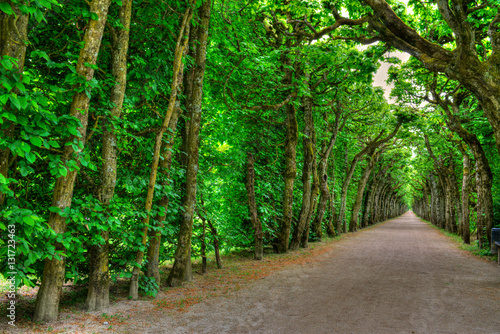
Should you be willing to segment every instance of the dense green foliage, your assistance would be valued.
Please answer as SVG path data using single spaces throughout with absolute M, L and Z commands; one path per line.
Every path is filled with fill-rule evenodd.
M 471 156 L 471 174 L 475 173 L 476 159 L 468 145 L 452 129 L 436 97 L 455 101 L 461 126 L 478 138 L 492 169 L 492 220 L 478 226 L 476 180 L 470 179 L 470 232 L 487 241 L 483 228 L 500 225 L 500 164 L 491 118 L 487 118 L 476 96 L 456 78 L 430 70 L 413 56 L 405 65 L 387 53 L 395 45 L 385 42 L 368 23 L 341 22 L 340 14 L 354 20 L 372 12 L 372 8 L 356 1 L 212 1 L 203 92 L 196 205 L 191 256 L 202 256 L 203 243 L 212 251 L 217 238 L 223 251 L 254 247 L 254 227 L 250 217 L 247 188 L 247 153 L 255 157 L 255 195 L 265 248 L 276 248 L 284 217 L 285 176 L 288 172 L 290 109 L 295 113 L 298 132 L 295 161 L 297 171 L 293 185 L 292 231 L 298 223 L 304 200 L 312 203 L 306 227 L 316 216 L 320 200 L 320 180 L 326 180 L 328 205 L 321 222 L 321 229 L 327 234 L 331 225 L 339 235 L 343 223 L 349 225 L 360 179 L 373 161 L 373 169 L 361 190 L 360 227 L 389 218 L 418 203 L 420 209 L 433 206 L 427 196 L 440 162 L 461 194 L 463 153 Z M 113 40 L 122 28 L 118 11 L 122 3 L 118 0 L 111 3 L 97 63 L 85 65 L 96 71 L 90 81 L 78 75 L 76 67 L 89 23 L 98 19 L 85 2 L 51 0 L 30 2 L 0 0 L 1 20 L 20 14 L 29 16 L 24 66 L 19 73 L 19 60 L 1 50 L 0 71 L 0 150 L 6 160 L 0 174 L 0 191 L 6 197 L 0 202 L 1 258 L 8 258 L 7 238 L 15 240 L 15 270 L 2 261 L 1 273 L 16 272 L 16 286 L 40 284 L 46 259 L 65 259 L 65 278 L 78 284 L 89 281 L 89 248 L 109 243 L 109 273 L 112 279 L 131 276 L 138 250 L 143 251 L 143 218 L 150 216 L 149 230 L 162 234 L 158 262 L 173 261 L 182 219 L 186 180 L 186 145 L 190 120 L 186 105 L 192 102 L 186 92 L 188 71 L 196 67 L 192 52 L 183 57 L 185 81 L 178 92 L 182 113 L 176 131 L 167 131 L 163 138 L 164 146 L 173 137 L 172 166 L 157 175 L 152 210 L 144 210 L 155 139 L 170 101 L 176 44 L 184 12 L 193 10 L 192 31 L 197 27 L 197 12 L 204 1 L 133 1 L 127 66 L 127 82 L 121 117 L 111 117 L 111 92 L 117 81 L 112 71 Z M 403 2 L 389 1 L 395 12 L 421 35 L 451 51 L 458 47 L 451 30 L 434 4 L 410 0 L 406 11 Z M 111 122 L 116 137 L 117 163 L 115 193 L 108 206 L 102 200 L 104 127 Z M 497 13 L 497 6 L 486 4 L 470 16 L 470 23 L 482 33 L 476 49 L 484 60 L 493 51 L 485 32 Z M 71 205 L 62 210 L 52 202 L 57 179 L 78 170 Z M 373 76 L 383 60 L 394 64 L 389 77 L 395 85 L 392 102 L 386 101 L 381 87 L 373 87 Z M 75 94 L 83 92 L 90 98 L 86 136 L 80 141 L 82 123 L 68 113 Z M 66 218 L 65 233 L 57 233 L 48 224 L 51 212 Z M 453 231 L 462 230 L 461 216 L 450 213 L 446 225 Z M 311 177 L 305 180 L 307 150 L 313 152 Z M 155 284 L 147 276 L 138 285 L 149 295 Z M 308 105 L 312 108 L 313 133 L 306 134 Z M 65 161 L 62 150 L 71 145 L 75 154 Z M 312 184 L 312 195 L 304 197 L 304 183 Z M 427 136 L 437 160 L 433 159 L 423 137 Z M 304 238 L 314 241 L 322 238 L 313 231 Z M 202 228 L 202 215 L 214 229 Z M 334 144 L 330 157 L 325 153 L 333 137 Z M 325 175 L 318 175 L 321 163 L 326 161 Z M 364 48 L 358 43 L 381 41 Z M 162 197 L 168 198 L 168 207 L 159 202 Z M 166 215 L 164 225 L 154 218 Z M 344 204 L 342 195 L 344 182 L 347 190 Z M 459 210 L 456 201 L 448 210 Z M 371 146 L 385 137 L 388 141 Z M 102 231 L 110 232 L 106 241 Z M 348 208 L 340 216 L 340 207 Z

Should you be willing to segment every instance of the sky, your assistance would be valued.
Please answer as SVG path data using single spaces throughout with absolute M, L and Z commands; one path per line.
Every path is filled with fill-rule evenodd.
M 388 77 L 388 69 L 392 65 L 383 61 L 381 65 L 374 77 L 374 86 L 378 86 L 382 87 L 385 91 L 385 98 L 391 103 L 395 103 L 394 99 L 389 98 L 391 91 L 394 86 L 393 84 L 389 85 L 385 82 Z M 396 56 L 404 62 L 410 58 L 409 54 L 398 51 L 394 51 L 387 54 L 390 56 Z

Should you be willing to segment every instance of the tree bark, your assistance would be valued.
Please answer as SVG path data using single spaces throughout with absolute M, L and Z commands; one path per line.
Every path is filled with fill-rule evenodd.
M 313 140 L 314 125 L 313 118 L 313 105 L 312 97 L 304 95 L 302 102 L 302 104 L 304 111 L 304 124 L 305 124 L 303 141 L 304 159 L 302 175 L 303 193 L 302 205 L 298 222 L 294 231 L 292 239 L 289 248 L 291 250 L 295 250 L 299 248 L 303 232 L 306 227 L 309 223 L 308 219 L 310 216 L 312 197 L 312 190 L 311 177 L 313 173 L 313 158 L 315 154 L 315 150 Z M 307 85 L 309 83 L 310 75 L 306 74 Z
M 286 104 L 286 122 L 287 126 L 286 130 L 285 149 L 285 166 L 284 179 L 285 185 L 283 199 L 283 217 L 280 226 L 276 247 L 277 253 L 287 253 L 288 248 L 293 212 L 293 191 L 297 168 L 296 165 L 296 149 L 298 138 L 298 127 L 295 108 L 292 104 Z
M 109 206 L 110 202 L 113 197 L 116 183 L 117 171 L 117 137 L 114 127 L 112 123 L 115 118 L 119 118 L 121 114 L 126 89 L 127 63 L 127 57 L 129 41 L 129 33 L 131 18 L 132 0 L 124 0 L 119 10 L 119 19 L 123 29 L 112 30 L 113 40 L 112 61 L 112 74 L 116 83 L 112 89 L 110 101 L 113 106 L 110 111 L 110 115 L 104 120 L 103 127 L 102 160 L 103 161 L 102 172 L 101 201 L 105 207 Z M 100 232 L 105 244 L 90 245 L 89 253 L 90 262 L 89 285 L 85 307 L 87 311 L 99 311 L 108 306 L 109 302 L 109 230 Z
M 193 87 L 191 99 L 192 109 L 188 111 L 191 117 L 188 123 L 189 129 L 189 135 L 187 145 L 187 151 L 188 157 L 186 175 L 186 192 L 183 203 L 184 210 L 178 238 L 177 248 L 174 255 L 175 259 L 173 267 L 169 274 L 167 281 L 167 286 L 177 286 L 192 279 L 191 275 L 186 275 L 188 266 L 190 262 L 190 252 L 191 246 L 192 228 L 196 203 L 197 181 L 199 150 L 199 135 L 201 120 L 203 88 L 203 83 L 205 72 L 205 68 L 209 26 L 211 7 L 211 0 L 206 0 L 199 9 L 199 25 L 197 33 L 197 39 L 198 43 L 195 61 L 195 69 Z
M 254 185 L 255 181 L 255 168 L 254 170 L 255 159 L 251 153 L 247 153 L 247 176 L 246 185 L 250 216 L 254 231 L 255 246 L 254 253 L 254 260 L 263 260 L 263 235 L 262 224 L 258 216 Z
M 55 256 L 51 259 L 45 259 L 43 278 L 37 296 L 33 321 L 38 322 L 52 321 L 57 319 L 60 296 L 65 277 L 65 259 Z M 84 45 L 81 50 L 76 68 L 76 73 L 88 81 L 92 79 L 95 71 L 90 67 L 86 67 L 85 63 L 95 64 L 98 56 L 107 16 L 110 0 L 93 0 L 90 4 L 90 12 L 98 14 L 98 20 L 90 19 L 88 27 L 84 36 Z M 52 206 L 56 207 L 62 211 L 71 206 L 74 185 L 78 169 L 66 167 L 66 176 L 61 176 L 57 178 L 53 193 Z M 80 137 L 72 136 L 68 139 L 71 143 L 75 139 L 85 142 L 88 119 L 88 111 L 90 99 L 84 91 L 74 93 L 70 111 L 70 115 L 76 118 L 81 122 L 81 126 L 78 130 Z M 59 212 L 51 212 L 49 216 L 48 225 L 57 234 L 64 234 L 66 227 L 66 217 L 61 216 Z M 76 152 L 71 145 L 65 145 L 62 160 L 66 166 L 70 159 L 77 159 L 83 148 L 79 148 Z M 65 251 L 62 244 L 56 242 L 55 246 L 57 251 Z

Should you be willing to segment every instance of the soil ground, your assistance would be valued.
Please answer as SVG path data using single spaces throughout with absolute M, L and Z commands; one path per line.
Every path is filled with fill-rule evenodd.
M 68 322 L 55 324 L 59 332 L 80 333 L 241 333 L 500 333 L 500 267 L 493 263 L 481 260 L 458 248 L 456 243 L 409 212 L 400 217 L 320 247 L 321 251 L 312 252 L 302 261 L 273 270 L 269 263 L 255 271 L 246 271 L 247 275 L 253 275 L 255 279 L 248 281 L 242 275 L 226 285 L 226 290 L 221 293 L 189 295 L 192 286 L 182 290 L 170 289 L 184 295 L 180 302 L 194 305 L 188 308 L 183 305 L 182 312 L 169 312 L 164 306 L 168 304 L 163 298 L 158 301 L 124 302 L 109 309 L 107 318 L 94 314 L 82 326 L 81 322 L 69 326 Z M 213 276 L 215 280 L 228 278 Z

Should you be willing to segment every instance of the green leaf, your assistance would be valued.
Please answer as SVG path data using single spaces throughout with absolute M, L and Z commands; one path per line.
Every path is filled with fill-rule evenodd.
M 30 152 L 31 148 L 27 143 L 23 142 L 21 142 L 20 146 L 23 151 L 26 152 Z
M 80 136 L 80 134 L 77 129 L 78 128 L 72 127 L 68 127 L 68 131 L 71 132 L 69 133 L 75 136 Z
M 9 15 L 13 14 L 13 11 L 10 5 L 11 4 L 9 4 L 5 2 L 0 2 L 0 10 Z
M 57 142 L 53 140 L 51 140 L 47 143 L 51 144 L 49 145 L 55 148 L 60 148 L 60 144 Z
M 21 105 L 20 102 L 16 96 L 12 95 L 10 95 L 9 98 L 12 104 L 19 110 L 21 109 Z
M 35 225 L 34 224 L 34 218 L 33 220 L 32 216 L 24 216 L 23 218 L 23 222 L 31 226 Z
M 100 18 L 99 17 L 96 13 L 92 12 L 91 11 L 91 15 L 90 15 L 92 20 L 96 21 Z
M 28 162 L 33 163 L 36 161 L 36 155 L 32 152 L 27 152 L 25 155 L 25 156 L 28 161 Z
M 38 137 L 31 137 L 30 140 L 31 144 L 37 147 L 41 147 L 42 143 L 42 140 Z
M 63 166 L 59 166 L 58 170 L 61 175 L 65 177 L 67 176 L 67 169 Z

